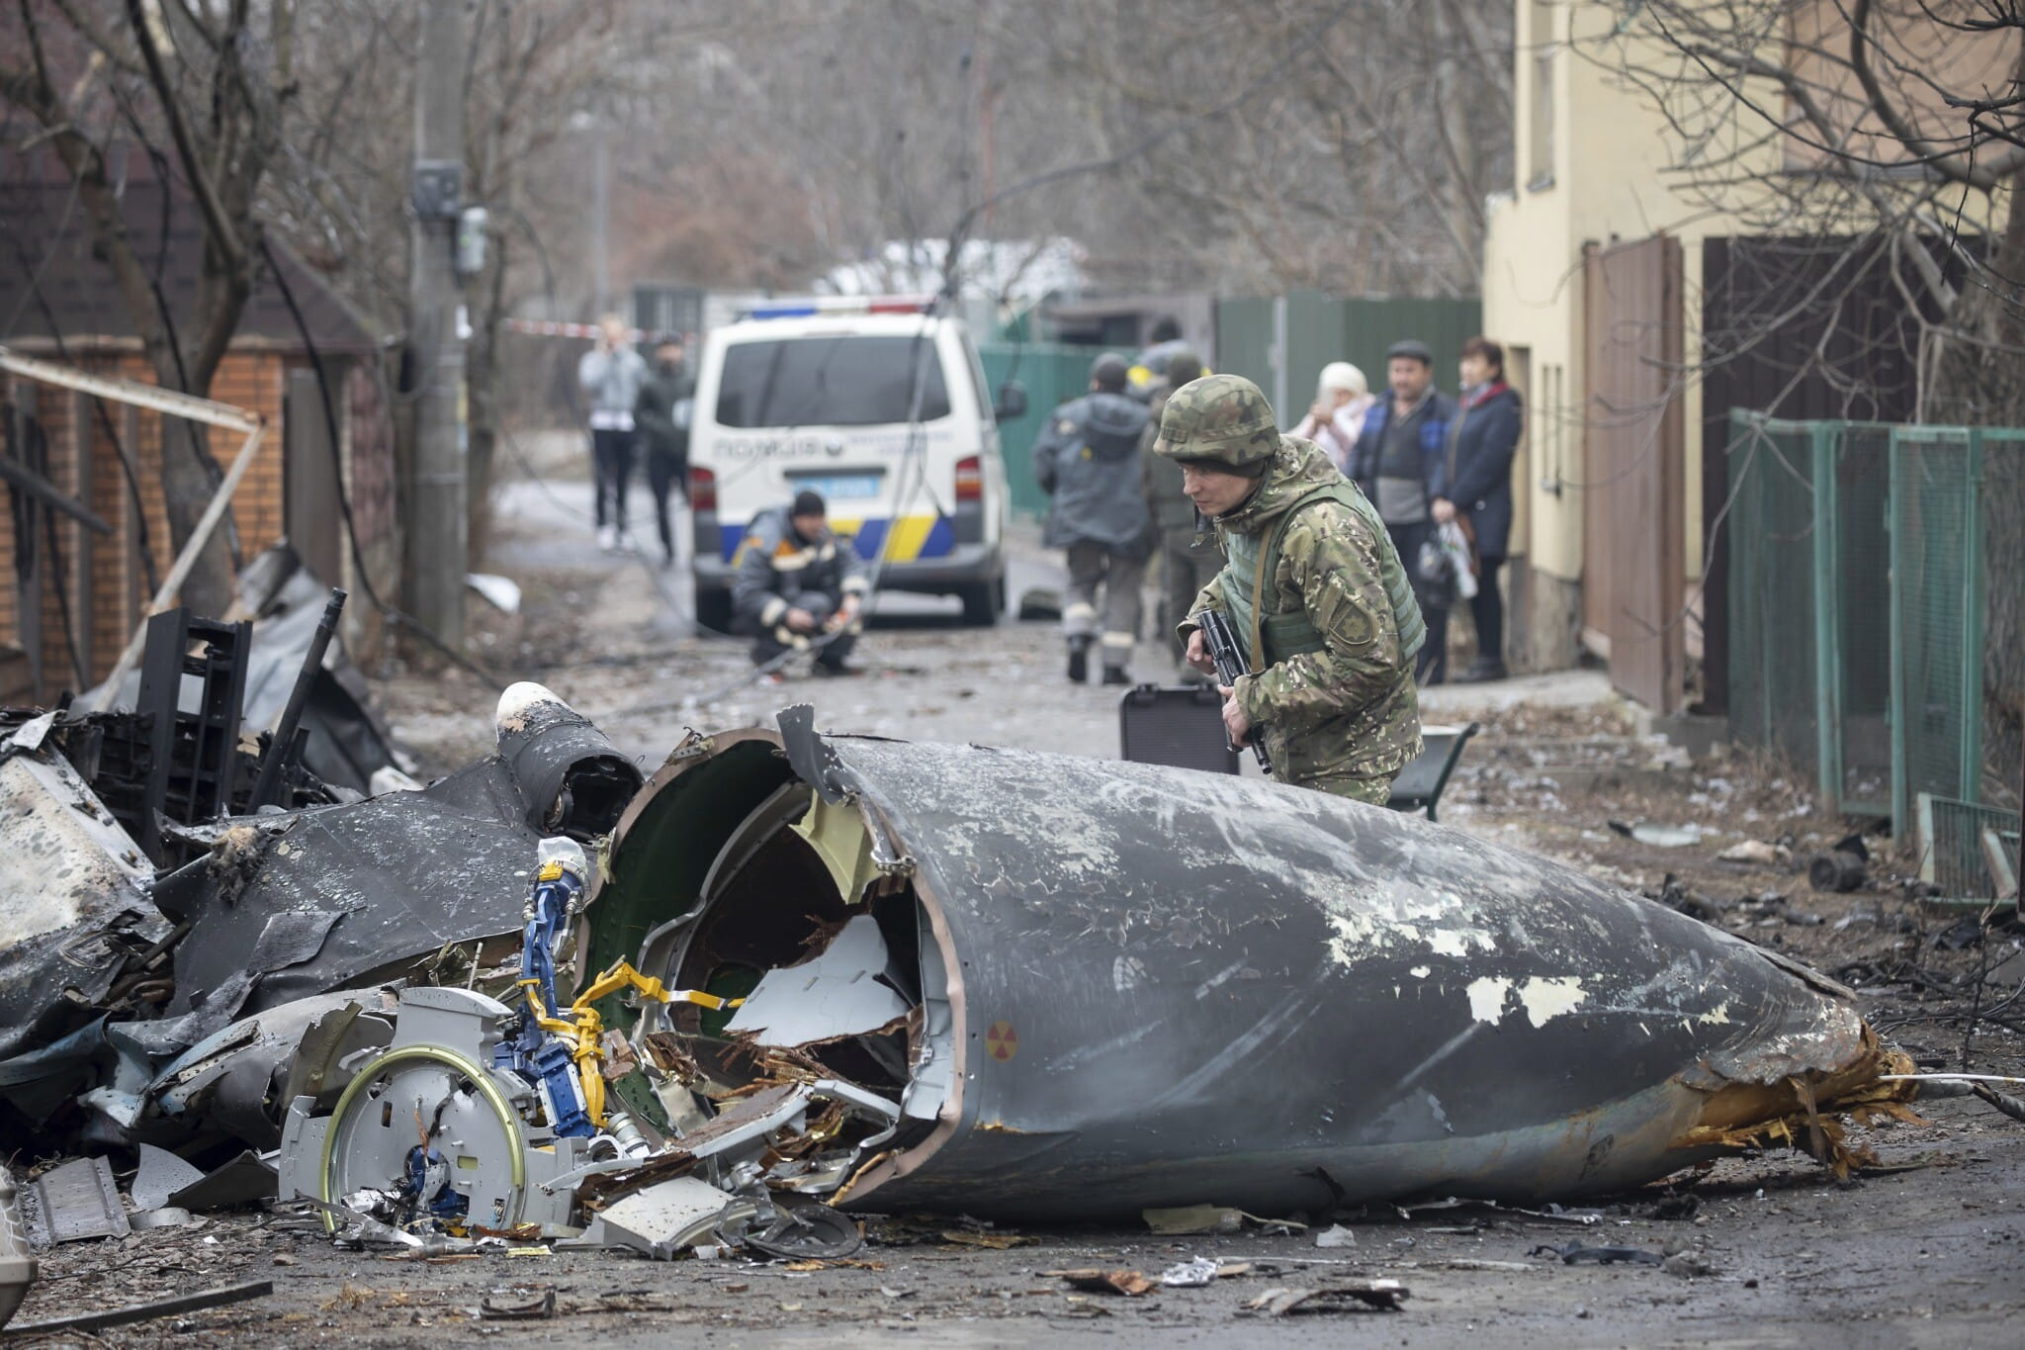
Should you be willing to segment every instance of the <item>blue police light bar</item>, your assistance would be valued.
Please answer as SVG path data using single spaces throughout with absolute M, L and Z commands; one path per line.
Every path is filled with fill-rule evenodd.
M 822 315 L 868 315 L 925 313 L 932 307 L 935 297 L 931 295 L 903 295 L 899 296 L 853 296 L 797 298 L 758 302 L 745 312 L 745 317 L 752 320 L 795 318 Z

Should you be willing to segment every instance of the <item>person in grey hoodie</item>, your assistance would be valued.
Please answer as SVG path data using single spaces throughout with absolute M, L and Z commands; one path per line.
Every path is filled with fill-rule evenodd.
M 622 317 L 609 313 L 599 320 L 599 335 L 593 349 L 579 358 L 578 382 L 590 405 L 595 513 L 600 545 L 607 553 L 634 548 L 626 521 L 626 494 L 635 454 L 634 408 L 647 372 L 645 362 L 628 341 L 629 329 Z
M 1066 549 L 1070 593 L 1063 614 L 1069 680 L 1081 682 L 1088 678 L 1088 652 L 1094 638 L 1101 649 L 1104 684 L 1130 684 L 1128 670 L 1139 626 L 1145 568 L 1155 537 L 1143 489 L 1140 441 L 1148 420 L 1148 409 L 1125 393 L 1130 370 L 1122 357 L 1107 352 L 1092 365 L 1091 393 L 1056 408 L 1032 452 L 1037 481 L 1052 500 L 1043 543 Z M 1103 591 L 1101 635 L 1099 639 L 1099 590 Z

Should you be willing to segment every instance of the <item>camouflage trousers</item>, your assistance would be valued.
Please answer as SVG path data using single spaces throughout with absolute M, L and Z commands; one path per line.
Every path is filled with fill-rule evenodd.
M 1394 774 L 1388 773 L 1375 776 L 1355 776 L 1337 773 L 1317 775 L 1308 778 L 1292 780 L 1292 785 L 1347 798 L 1375 806 L 1385 806 L 1389 800 Z

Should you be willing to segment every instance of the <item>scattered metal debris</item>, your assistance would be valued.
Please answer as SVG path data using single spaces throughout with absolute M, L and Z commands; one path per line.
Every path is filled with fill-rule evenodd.
M 481 1320 L 541 1320 L 555 1317 L 557 1309 L 557 1293 L 553 1287 L 546 1287 L 517 1302 L 496 1302 L 492 1295 L 484 1296 L 479 1306 Z M 529 1295 L 529 1290 L 509 1291 L 519 1295 Z
M 1400 1312 L 1402 1302 L 1410 1296 L 1407 1287 L 1397 1279 L 1382 1278 L 1334 1284 L 1326 1287 L 1270 1289 L 1245 1303 L 1247 1309 L 1275 1317 L 1293 1314 L 1336 1313 L 1364 1309 Z
M 166 1150 L 143 1143 L 139 1148 L 139 1160 L 137 1172 L 129 1187 L 129 1195 L 136 1211 L 145 1212 L 159 1209 L 169 1204 L 171 1195 L 179 1193 L 205 1176 L 201 1170 Z
M 1866 863 L 1864 857 L 1838 848 L 1814 854 L 1808 863 L 1809 884 L 1816 892 L 1845 893 L 1861 888 L 1866 879 Z
M 1558 1256 L 1564 1264 L 1637 1264 L 1659 1266 L 1665 1262 L 1665 1253 L 1624 1245 L 1585 1245 L 1578 1242 L 1571 1242 L 1563 1246 L 1539 1244 L 1527 1254 L 1536 1257 L 1544 1253 Z
M 273 1292 L 272 1281 L 261 1280 L 216 1288 L 186 1295 L 179 1295 L 121 1308 L 29 1323 L 10 1328 L 9 1335 L 15 1337 L 62 1332 L 89 1332 L 177 1314 L 201 1311 L 268 1296 Z
M 110 1163 L 103 1157 L 73 1159 L 43 1173 L 27 1189 L 23 1198 L 31 1241 L 38 1247 L 102 1237 L 125 1237 L 130 1230 L 127 1212 L 116 1189 Z
M 1142 1211 L 1142 1217 L 1151 1232 L 1166 1236 L 1209 1234 L 1234 1234 L 1242 1231 L 1247 1221 L 1265 1232 L 1294 1232 L 1307 1228 L 1305 1223 L 1289 1219 L 1267 1219 L 1233 1208 L 1203 1204 L 1168 1208 L 1149 1208 Z
M 1201 1257 L 1169 1267 L 1160 1277 L 1162 1287 L 1179 1288 L 1205 1287 L 1214 1282 L 1221 1272 L 1219 1264 L 1214 1258 Z
M 275 1198 L 277 1194 L 276 1168 L 268 1155 L 247 1150 L 169 1196 L 169 1203 L 197 1214 L 238 1208 Z
M 28 1290 L 38 1277 L 39 1269 L 18 1204 L 19 1191 L 12 1175 L 4 1165 L 0 1165 L 0 1327 L 5 1327 L 18 1309 Z
M 1161 1282 L 1151 1279 L 1138 1270 L 1080 1268 L 1039 1272 L 1043 1278 L 1060 1278 L 1077 1290 L 1135 1297 L 1143 1296 L 1161 1287 Z
M 1695 825 L 1675 826 L 1647 822 L 1629 823 L 1613 819 L 1606 822 L 1611 830 L 1621 835 L 1652 846 L 1670 848 L 1691 846 L 1699 843 L 1704 835 L 1701 828 Z

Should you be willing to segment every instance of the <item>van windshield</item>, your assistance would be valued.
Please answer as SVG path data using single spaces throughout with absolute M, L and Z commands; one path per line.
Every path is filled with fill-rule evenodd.
M 855 426 L 906 423 L 914 416 L 916 374 L 923 380 L 918 415 L 923 422 L 948 416 L 951 411 L 937 348 L 929 336 L 837 336 L 740 342 L 725 349 L 715 417 L 722 427 L 748 428 L 817 425 Z

